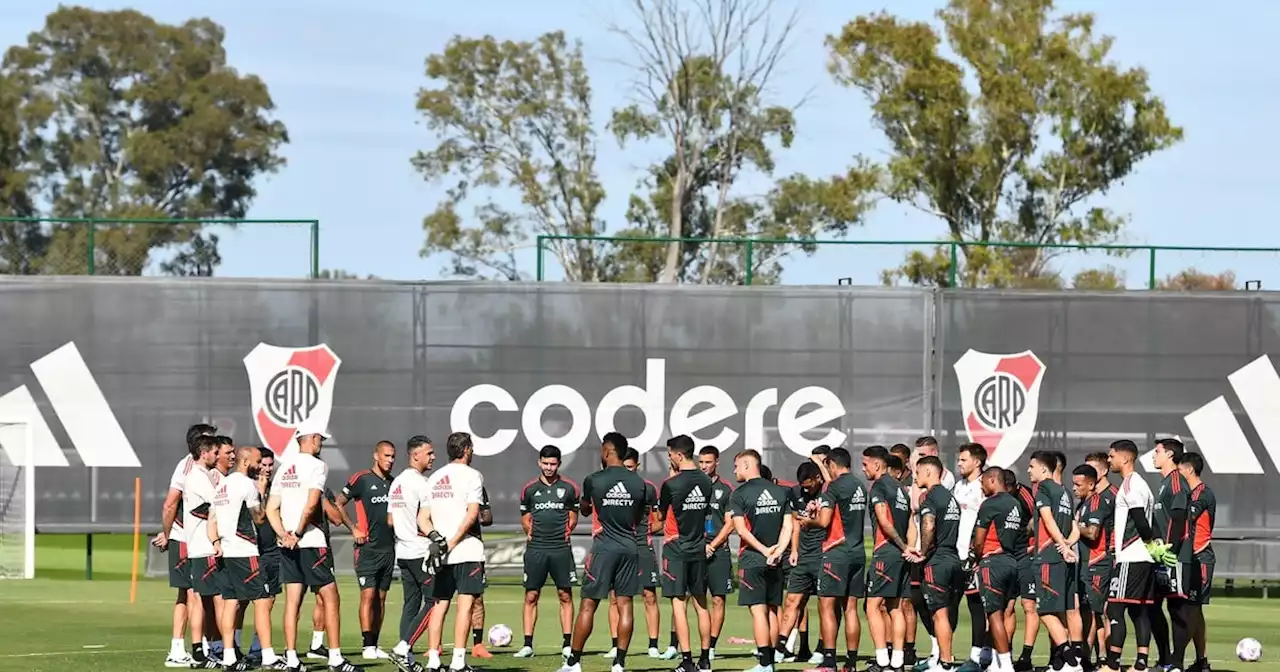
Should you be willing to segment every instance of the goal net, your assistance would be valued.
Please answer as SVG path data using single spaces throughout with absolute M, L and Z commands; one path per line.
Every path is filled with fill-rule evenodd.
M 34 441 L 30 423 L 0 417 L 0 579 L 34 579 L 35 562 L 34 555 L 35 519 L 34 480 Z

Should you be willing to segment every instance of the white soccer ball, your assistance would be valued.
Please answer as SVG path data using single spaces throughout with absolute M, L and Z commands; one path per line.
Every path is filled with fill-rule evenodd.
M 498 624 L 491 627 L 488 632 L 488 641 L 491 647 L 504 647 L 511 644 L 513 636 L 513 632 L 510 627 L 503 624 Z
M 1262 655 L 1262 648 L 1261 644 L 1257 639 L 1251 638 L 1244 638 L 1237 643 L 1236 650 L 1236 654 L 1239 660 L 1246 662 L 1256 662 L 1260 660 Z

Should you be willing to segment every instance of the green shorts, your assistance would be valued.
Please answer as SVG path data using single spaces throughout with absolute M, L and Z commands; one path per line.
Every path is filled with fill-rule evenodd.
M 248 602 L 271 597 L 273 595 L 268 590 L 260 558 L 256 556 L 223 558 L 223 568 L 219 571 L 223 574 L 222 597 L 227 600 L 235 600 L 241 602 Z
M 817 594 L 822 566 L 820 562 L 802 562 L 789 571 L 786 584 L 786 592 L 810 596 Z
M 571 590 L 577 580 L 576 567 L 571 546 L 558 549 L 546 549 L 526 548 L 523 561 L 523 588 L 528 591 L 542 590 L 549 577 L 558 590 Z
M 740 568 L 738 574 L 740 587 L 739 594 L 739 605 L 748 607 L 758 605 L 780 606 L 782 602 L 783 591 L 782 568 L 778 566 L 760 566 L 754 567 Z
M 302 584 L 308 588 L 319 589 L 335 581 L 329 550 L 325 548 L 298 548 L 290 549 L 282 548 L 280 552 L 280 575 L 279 579 L 282 584 Z
M 676 598 L 692 596 L 705 596 L 707 592 L 707 577 L 709 565 L 708 559 L 704 557 L 687 559 L 663 546 L 660 574 L 662 597 L 667 598 Z
M 1087 604 L 1090 610 L 1096 614 L 1105 614 L 1111 574 L 1111 564 L 1105 561 L 1097 564 L 1088 566 L 1081 575 L 1080 588 L 1079 592 L 1083 604 Z
M 219 596 L 223 595 L 223 578 L 222 574 L 223 566 L 222 559 L 214 556 L 197 558 L 190 558 L 188 564 L 191 569 L 191 588 L 199 595 L 204 597 Z
M 964 581 L 960 558 L 953 555 L 940 556 L 934 555 L 923 566 L 921 586 L 925 603 L 930 613 L 948 607 L 956 592 L 963 589 Z
M 1040 581 L 1034 557 L 1029 554 L 1017 560 L 1017 571 L 1019 591 L 1019 596 L 1025 600 L 1035 600 L 1037 596 L 1037 587 Z
M 593 548 L 586 558 L 582 580 L 581 598 L 601 601 L 609 597 L 611 592 L 619 596 L 634 597 L 640 590 L 640 580 L 637 554 L 606 550 L 597 550 Z
M 1037 571 L 1039 582 L 1036 592 L 1037 611 L 1042 614 L 1059 614 L 1075 609 L 1078 590 L 1076 583 L 1077 576 L 1074 564 L 1062 562 L 1037 563 Z
M 891 551 L 879 551 L 873 553 L 870 564 L 867 581 L 867 598 L 897 598 L 909 595 L 908 587 L 907 562 L 896 548 Z
M 723 597 L 733 592 L 733 565 L 727 546 L 713 554 L 706 562 L 706 589 L 712 596 Z
M 487 579 L 483 562 L 465 562 L 443 566 L 434 578 L 432 597 L 441 600 L 447 600 L 458 594 L 475 596 L 483 594 L 487 585 Z
M 863 562 L 854 560 L 843 560 L 839 558 L 829 558 L 824 556 L 817 583 L 816 593 L 821 597 L 845 598 L 849 597 L 860 598 L 864 596 L 866 588 L 865 568 Z
M 1010 603 L 1019 597 L 1020 582 L 1019 577 L 1019 563 L 1004 553 L 981 558 L 977 571 L 980 594 L 985 613 L 989 615 L 1003 612 Z
M 639 548 L 638 557 L 638 564 L 640 588 L 645 591 L 656 592 L 658 585 L 658 569 L 656 559 L 655 552 L 652 546 L 643 546 Z
M 280 582 L 280 575 L 281 557 L 278 546 L 276 549 L 270 552 L 260 555 L 260 562 L 262 569 L 267 592 L 272 596 L 279 595 L 282 591 L 282 585 Z
M 366 545 L 354 547 L 354 565 L 356 577 L 361 590 L 371 590 L 388 591 L 391 586 L 395 564 L 394 549 L 379 549 Z
M 186 590 L 191 589 L 191 576 L 186 555 L 186 544 L 181 542 L 173 541 L 168 544 L 169 578 L 170 587 Z

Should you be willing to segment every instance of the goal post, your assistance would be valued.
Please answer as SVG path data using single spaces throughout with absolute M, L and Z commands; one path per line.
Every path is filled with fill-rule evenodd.
M 35 454 L 33 425 L 27 420 L 0 416 L 0 579 L 33 579 L 35 574 Z

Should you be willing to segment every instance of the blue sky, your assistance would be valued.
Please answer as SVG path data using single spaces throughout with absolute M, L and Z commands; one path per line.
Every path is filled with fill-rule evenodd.
M 628 18 L 623 0 L 569 0 L 536 3 L 523 0 L 489 0 L 473 3 L 311 0 L 87 2 L 96 9 L 132 7 L 169 22 L 205 15 L 224 25 L 231 64 L 266 80 L 293 141 L 283 149 L 290 165 L 260 183 L 252 218 L 319 218 L 322 266 L 399 280 L 439 280 L 446 259 L 421 259 L 422 219 L 443 195 L 442 185 L 427 184 L 408 164 L 413 153 L 433 143 L 414 110 L 415 91 L 426 84 L 422 62 L 456 34 L 526 40 L 556 28 L 583 41 L 596 95 L 594 106 L 601 123 L 600 172 L 608 194 L 604 214 L 616 229 L 640 171 L 655 149 L 622 151 L 602 129 L 609 110 L 625 100 L 627 72 L 614 61 L 628 57 L 624 46 L 604 29 L 609 20 Z M 1100 31 L 1117 36 L 1115 59 L 1148 68 L 1154 90 L 1165 98 L 1173 120 L 1187 129 L 1185 142 L 1149 160 L 1102 201 L 1133 218 L 1124 241 L 1135 244 L 1280 246 L 1274 231 L 1272 162 L 1280 149 L 1274 133 L 1277 45 L 1272 32 L 1280 20 L 1280 3 L 1249 2 L 1232 12 L 1203 12 L 1203 5 L 1184 2 L 1061 0 L 1060 10 L 1096 12 Z M 793 148 L 778 155 L 778 172 L 824 175 L 840 171 L 857 151 L 881 158 L 885 148 L 860 95 L 835 85 L 825 71 L 822 39 L 856 14 L 884 9 L 886 2 L 799 0 L 800 22 L 776 86 L 775 101 L 787 105 L 809 97 L 798 113 L 798 134 Z M 307 233 L 302 227 L 254 227 L 224 233 L 222 276 L 298 277 L 307 269 Z M 782 279 L 791 284 L 830 284 L 844 276 L 868 284 L 900 256 L 901 248 L 860 249 L 833 245 L 806 262 L 794 260 Z M 1280 259 L 1270 254 L 1160 253 L 1157 269 L 1163 274 L 1189 265 L 1213 272 L 1231 268 L 1243 279 L 1261 279 L 1267 289 L 1280 289 Z M 850 239 L 937 239 L 944 233 L 941 223 L 907 208 L 882 203 Z M 0 2 L 0 43 L 13 45 L 40 27 L 53 2 Z M 942 0 L 895 0 L 892 11 L 909 18 L 930 19 Z M 1137 255 L 1114 262 L 1126 271 L 1130 287 L 1145 283 L 1147 257 Z M 1068 271 L 1106 260 L 1071 257 L 1062 263 Z M 525 270 L 534 273 L 532 249 L 521 252 Z M 750 194 L 763 190 L 759 180 L 743 185 Z

